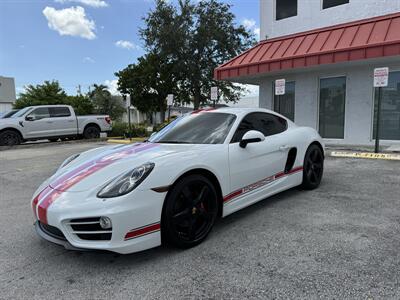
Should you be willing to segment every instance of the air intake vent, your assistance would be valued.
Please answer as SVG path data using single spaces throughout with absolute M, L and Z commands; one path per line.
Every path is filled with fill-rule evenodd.
M 106 229 L 101 228 L 100 223 L 100 217 L 93 218 L 71 219 L 67 224 L 71 227 L 71 232 L 81 239 L 83 240 L 98 241 L 106 241 L 111 240 L 112 234 L 112 228 Z

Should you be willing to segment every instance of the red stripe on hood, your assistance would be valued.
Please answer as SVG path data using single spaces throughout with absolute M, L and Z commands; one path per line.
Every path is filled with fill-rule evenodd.
M 47 211 L 50 205 L 64 192 L 84 179 L 96 172 L 116 162 L 133 154 L 141 152 L 158 146 L 158 144 L 152 143 L 139 143 L 128 147 L 120 148 L 117 150 L 110 153 L 106 154 L 101 157 L 83 164 L 61 176 L 51 183 L 49 188 L 50 192 L 46 194 L 45 199 L 38 199 L 39 204 L 38 209 L 38 218 L 43 223 L 48 224 L 47 215 Z

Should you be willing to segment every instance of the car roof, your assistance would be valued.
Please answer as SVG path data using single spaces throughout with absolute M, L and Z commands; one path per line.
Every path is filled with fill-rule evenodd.
M 207 108 L 199 111 L 215 112 L 224 113 L 229 113 L 234 114 L 239 116 L 254 112 L 259 112 L 268 113 L 281 116 L 281 115 L 271 110 L 262 108 L 245 108 L 227 107 L 223 107 L 221 108 Z

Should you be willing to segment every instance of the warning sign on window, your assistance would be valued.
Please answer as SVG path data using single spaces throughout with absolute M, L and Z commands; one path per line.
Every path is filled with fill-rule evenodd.
M 383 67 L 385 68 L 375 68 L 374 71 L 374 87 L 387 87 L 388 85 L 389 72 L 389 68 L 387 67 Z
M 284 95 L 285 93 L 285 79 L 279 79 L 275 81 L 275 95 Z

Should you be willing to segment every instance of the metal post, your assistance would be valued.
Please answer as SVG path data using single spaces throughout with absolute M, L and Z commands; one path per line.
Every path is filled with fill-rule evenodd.
M 382 87 L 379 87 L 378 90 L 378 101 L 376 125 L 375 142 L 375 153 L 379 153 L 379 146 L 380 132 L 380 128 L 381 110 L 381 106 L 382 98 L 381 100 L 382 94 Z
M 129 126 L 128 124 L 129 128 L 128 126 L 129 129 L 129 133 L 128 133 L 130 141 L 132 138 L 132 130 L 131 121 L 131 117 L 130 106 L 128 106 L 128 122 Z

